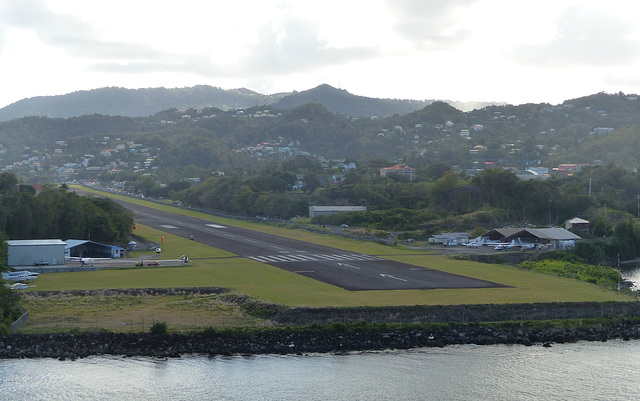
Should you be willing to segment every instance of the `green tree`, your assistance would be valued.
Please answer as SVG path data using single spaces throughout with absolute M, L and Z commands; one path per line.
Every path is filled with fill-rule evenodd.
M 631 220 L 627 220 L 625 221 L 621 221 L 615 226 L 612 246 L 612 250 L 618 254 L 621 259 L 629 259 L 634 257 L 640 255 L 640 230 L 636 224 Z

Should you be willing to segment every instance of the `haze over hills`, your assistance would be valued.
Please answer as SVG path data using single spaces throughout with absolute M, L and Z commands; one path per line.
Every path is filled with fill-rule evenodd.
M 330 111 L 357 117 L 383 116 L 396 114 L 403 115 L 419 110 L 432 103 L 432 100 L 382 99 L 354 95 L 345 90 L 333 88 L 329 85 L 324 84 L 306 91 L 266 95 L 243 88 L 227 90 L 216 87 L 201 85 L 188 88 L 159 88 L 129 89 L 113 87 L 82 91 L 78 91 L 64 95 L 35 97 L 21 100 L 0 109 L 0 122 L 28 116 L 44 116 L 54 118 L 66 118 L 92 114 L 115 115 L 130 117 L 145 117 L 161 111 L 174 108 L 179 109 L 214 107 L 224 110 L 248 108 L 263 105 L 268 105 L 281 110 L 288 110 L 304 104 L 313 103 L 321 104 Z M 447 102 L 462 110 L 470 109 L 471 104 L 456 102 Z M 474 107 L 483 107 L 493 103 L 483 103 L 473 104 Z

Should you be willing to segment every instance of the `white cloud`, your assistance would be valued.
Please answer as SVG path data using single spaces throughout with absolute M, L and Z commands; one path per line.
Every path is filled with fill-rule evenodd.
M 352 47 L 340 48 L 332 47 L 318 36 L 318 27 L 308 21 L 294 18 L 286 18 L 279 27 L 263 26 L 258 31 L 260 40 L 246 48 L 248 56 L 232 66 L 231 70 L 242 74 L 279 75 L 312 71 L 325 67 L 339 65 L 356 60 L 364 60 L 373 58 L 379 54 L 378 49 L 367 47 Z
M 514 102 L 543 101 L 556 102 L 602 90 L 631 93 L 640 91 L 637 72 L 640 67 L 640 30 L 633 16 L 638 15 L 640 6 L 626 0 L 536 0 L 326 0 L 320 3 L 303 0 L 239 0 L 229 3 L 195 0 L 39 0 L 0 0 L 0 107 L 21 98 L 62 93 L 107 86 L 140 87 L 178 87 L 206 84 L 228 88 L 243 87 L 270 92 L 304 90 L 325 82 L 363 96 L 395 98 L 473 100 L 490 100 Z
M 536 65 L 546 67 L 609 66 L 631 63 L 637 61 L 640 56 L 640 42 L 627 38 L 633 33 L 635 22 L 619 17 L 609 11 L 597 11 L 592 9 L 576 6 L 570 6 L 563 11 L 557 20 L 557 32 L 554 39 L 547 43 L 519 47 L 509 55 L 518 62 L 528 65 Z
M 456 0 L 438 1 L 410 0 L 402 1 L 386 0 L 386 6 L 393 20 L 392 22 L 395 30 L 400 36 L 409 41 L 419 48 L 448 48 L 468 39 L 470 35 L 470 30 L 460 24 L 459 10 L 471 6 L 479 0 Z

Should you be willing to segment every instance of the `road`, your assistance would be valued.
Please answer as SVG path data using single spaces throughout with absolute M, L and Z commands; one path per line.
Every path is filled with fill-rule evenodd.
M 195 241 L 236 254 L 240 257 L 246 258 L 273 266 L 351 291 L 462 288 L 477 288 L 506 287 L 499 284 L 389 260 L 377 256 L 354 253 L 338 249 L 209 221 L 177 214 L 118 200 L 120 204 L 133 211 L 137 223 L 158 229 L 188 239 L 192 234 Z

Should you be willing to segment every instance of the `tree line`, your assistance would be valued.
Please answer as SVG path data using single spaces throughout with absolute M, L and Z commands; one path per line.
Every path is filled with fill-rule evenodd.
M 0 173 L 0 229 L 10 240 L 57 238 L 64 240 L 71 238 L 80 239 L 89 239 L 103 243 L 124 245 L 128 242 L 133 224 L 133 216 L 131 212 L 113 201 L 105 198 L 80 196 L 63 186 L 45 185 L 38 194 L 33 186 L 20 184 L 15 175 L 8 173 Z

